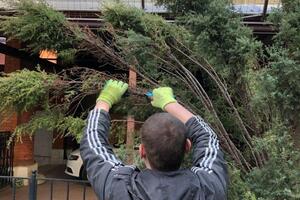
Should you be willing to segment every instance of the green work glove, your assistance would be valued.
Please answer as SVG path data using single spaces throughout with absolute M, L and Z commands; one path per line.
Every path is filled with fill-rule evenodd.
M 160 87 L 158 88 L 153 90 L 153 100 L 151 102 L 152 106 L 160 108 L 163 110 L 164 110 L 164 108 L 167 104 L 177 102 L 175 98 L 174 97 L 172 88 L 168 87 Z
M 111 108 L 113 104 L 117 103 L 121 98 L 128 88 L 128 84 L 121 81 L 120 81 L 111 80 L 107 81 L 98 98 L 97 101 L 101 100 L 109 104 L 110 108 Z

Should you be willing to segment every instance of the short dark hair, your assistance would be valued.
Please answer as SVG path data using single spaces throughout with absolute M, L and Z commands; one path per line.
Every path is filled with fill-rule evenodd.
M 152 168 L 161 171 L 173 171 L 179 169 L 184 157 L 185 150 L 186 136 L 186 127 L 181 121 L 167 113 L 156 113 L 147 119 L 143 125 L 141 129 L 141 142 L 144 144 L 147 157 Z

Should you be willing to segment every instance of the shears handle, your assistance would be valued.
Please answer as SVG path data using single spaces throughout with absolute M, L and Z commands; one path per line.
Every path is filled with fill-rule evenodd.
M 132 94 L 140 96 L 144 96 L 148 99 L 152 99 L 153 97 L 153 92 L 151 91 L 145 92 L 147 93 L 142 92 L 130 91 L 126 91 L 124 95 L 126 97 L 130 96 L 130 94 Z
M 152 98 L 153 96 L 153 92 L 152 91 L 148 91 L 145 95 L 149 98 Z

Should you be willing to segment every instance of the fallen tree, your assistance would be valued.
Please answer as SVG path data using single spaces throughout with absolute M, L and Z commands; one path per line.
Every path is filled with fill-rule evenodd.
M 104 16 L 110 24 L 103 27 L 101 31 L 102 35 L 97 35 L 86 28 L 81 28 L 76 25 L 66 21 L 61 14 L 52 11 L 41 3 L 31 7 L 34 4 L 20 1 L 17 16 L 4 21 L 2 30 L 8 35 L 28 43 L 28 50 L 33 53 L 37 53 L 44 49 L 54 50 L 57 51 L 59 56 L 63 54 L 70 53 L 83 52 L 91 55 L 100 62 L 106 62 L 122 70 L 134 70 L 143 80 L 147 82 L 147 88 L 157 87 L 161 80 L 168 80 L 170 76 L 178 80 L 171 84 L 175 86 L 179 85 L 185 88 L 192 94 L 197 103 L 190 101 L 186 101 L 184 95 L 178 92 L 178 99 L 195 113 L 199 113 L 198 102 L 200 102 L 205 109 L 212 117 L 212 123 L 220 137 L 221 143 L 224 148 L 244 171 L 249 171 L 252 167 L 232 141 L 230 135 L 226 130 L 219 117 L 210 98 L 200 83 L 187 66 L 191 65 L 205 71 L 218 87 L 231 108 L 242 131 L 246 143 L 252 153 L 256 166 L 259 159 L 252 148 L 251 138 L 230 96 L 224 83 L 210 64 L 205 59 L 199 60 L 194 56 L 192 51 L 184 44 L 189 33 L 182 28 L 166 22 L 160 17 L 146 14 L 139 10 L 125 7 L 121 5 L 116 5 L 112 7 L 108 6 L 104 12 Z M 50 102 L 62 95 L 62 90 L 67 98 L 63 100 L 58 104 L 50 105 L 51 109 L 68 111 L 69 107 L 76 102 L 80 103 L 80 99 L 85 96 L 93 93 L 93 91 L 99 91 L 99 87 L 85 89 L 86 93 L 81 90 L 79 94 L 75 92 L 85 81 L 89 81 L 90 76 L 79 76 L 81 80 L 69 80 L 69 82 L 58 76 L 51 90 L 56 90 L 51 93 Z M 125 28 L 120 24 L 121 20 L 128 18 L 135 18 L 135 23 L 125 24 Z M 156 60 L 151 70 L 157 70 L 149 73 L 148 67 L 148 63 L 142 63 L 146 60 Z M 17 135 L 26 131 L 22 128 L 17 131 Z M 109 35 L 112 39 L 108 42 L 104 35 Z M 41 24 L 46 19 L 50 24 Z M 42 30 L 33 30 L 31 25 Z M 48 37 L 41 37 L 40 31 Z M 100 79 L 95 82 L 102 82 L 106 79 Z M 39 9 L 38 14 L 31 11 Z M 97 71 L 92 75 L 94 79 L 97 73 Z M 161 78 L 156 78 L 157 74 L 160 74 Z M 52 42 L 51 38 L 58 38 Z M 58 109 L 58 107 L 64 107 L 64 109 Z M 36 106 L 34 103 L 29 106 Z M 50 30 L 46 28 L 51 26 Z M 142 54 L 138 52 L 144 51 Z M 64 77 L 68 73 L 64 73 Z

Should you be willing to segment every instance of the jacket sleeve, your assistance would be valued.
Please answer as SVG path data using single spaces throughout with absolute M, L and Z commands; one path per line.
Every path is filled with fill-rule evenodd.
M 227 169 L 223 153 L 220 149 L 219 142 L 217 136 L 207 123 L 199 116 L 194 116 L 185 123 L 188 129 L 188 133 L 187 137 L 192 141 L 193 151 L 193 166 L 191 169 L 199 178 L 201 186 L 202 186 L 205 192 L 206 199 L 226 199 L 228 180 Z
M 108 112 L 97 109 L 93 109 L 89 114 L 84 134 L 80 144 L 80 150 L 81 156 L 87 171 L 87 175 L 90 182 L 93 188 L 99 199 L 105 199 L 105 192 L 109 190 L 109 188 L 105 188 L 106 184 L 109 180 L 111 176 L 111 170 L 123 164 L 117 159 L 112 150 L 108 142 L 108 138 L 110 123 L 110 118 Z

